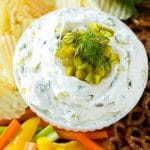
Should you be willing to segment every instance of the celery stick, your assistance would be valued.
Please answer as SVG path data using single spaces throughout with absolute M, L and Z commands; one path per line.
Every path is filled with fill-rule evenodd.
M 4 126 L 0 126 L 0 134 L 4 132 L 3 131 L 8 127 Z
M 46 136 L 49 140 L 53 142 L 57 140 L 58 138 L 59 140 L 59 136 L 55 131 L 51 133 Z
M 49 125 L 43 129 L 34 136 L 33 141 L 36 141 L 38 138 L 43 137 L 47 137 L 48 134 L 55 132 L 55 131 L 51 125 Z

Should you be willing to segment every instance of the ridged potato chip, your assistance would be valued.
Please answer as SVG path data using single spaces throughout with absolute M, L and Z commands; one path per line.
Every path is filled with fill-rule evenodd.
M 7 75 L 5 70 L 4 69 L 3 65 L 2 64 L 2 60 L 0 58 L 0 81 L 3 81 L 3 83 L 8 84 L 9 84 L 8 78 L 5 76 Z
M 16 88 L 16 86 L 13 75 L 13 56 L 17 40 L 16 40 L 14 36 L 6 35 L 4 36 L 0 36 L 0 60 L 1 60 L 0 62 L 1 66 L 0 77 L 0 81 L 4 82 L 4 83 L 9 85 L 11 87 Z
M 9 11 L 5 3 L 3 1 L 3 4 L 1 0 L 0 5 L 0 35 L 4 35 L 6 33 L 10 33 L 10 20 Z
M 17 90 L 13 75 L 13 56 L 17 40 L 18 40 L 20 36 L 23 32 L 29 25 L 32 22 L 38 17 L 46 13 L 54 8 L 54 6 L 51 0 L 4 0 L 0 1 L 0 119 L 11 119 L 15 117 L 16 118 L 20 117 L 25 111 L 25 109 L 27 106 L 24 102 L 22 98 Z
M 24 8 L 28 13 L 34 17 L 39 17 L 48 12 L 49 12 L 49 11 L 54 9 L 54 5 L 51 3 L 45 0 L 24 0 Z
M 57 9 L 66 8 L 72 8 L 81 7 L 83 2 L 82 1 L 84 0 L 57 0 L 56 3 L 56 7 Z
M 133 15 L 134 9 L 130 7 L 129 8 L 127 4 L 126 6 L 124 2 L 124 5 L 121 1 L 115 0 L 95 0 L 95 1 L 100 9 L 105 12 L 107 12 L 118 18 L 123 20 L 127 19 Z
M 97 4 L 94 0 L 81 0 L 82 4 L 83 7 L 87 8 L 98 9 L 99 8 Z
M 22 0 L 6 0 L 6 4 L 9 9 L 11 9 L 12 12 L 15 11 L 20 8 L 20 7 Z
M 10 28 L 11 34 L 15 36 L 17 38 L 19 38 L 22 33 L 28 26 L 33 20 L 33 18 L 24 8 L 25 4 L 24 6 L 24 0 L 6 0 L 6 4 L 9 10 L 10 16 Z
M 27 106 L 20 95 L 18 91 L 14 90 L 12 90 L 9 88 L 5 86 L 0 82 L 0 119 L 9 119 L 18 118 L 23 114 L 25 113 L 25 109 Z
M 6 3 L 6 4 L 8 7 L 13 17 L 14 14 L 15 16 L 17 12 L 18 16 L 17 20 L 20 16 L 20 18 L 21 20 L 25 18 L 25 17 L 32 18 L 32 16 L 24 9 L 25 5 L 24 4 L 24 0 L 7 0 Z M 15 22 L 15 18 L 11 18 L 14 19 Z

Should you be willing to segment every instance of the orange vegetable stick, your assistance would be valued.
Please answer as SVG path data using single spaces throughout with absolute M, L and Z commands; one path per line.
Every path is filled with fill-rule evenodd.
M 78 134 L 76 138 L 79 142 L 85 146 L 88 150 L 104 150 L 104 149 L 93 141 L 88 138 L 84 133 L 78 133 Z
M 88 138 L 96 140 L 97 139 L 108 138 L 109 136 L 107 131 L 103 130 L 96 130 L 98 131 L 86 132 L 85 134 Z
M 83 133 L 82 132 L 78 132 L 68 131 L 54 127 L 55 131 L 59 134 L 60 138 L 65 139 L 73 140 L 77 138 L 75 137 L 77 137 L 79 133 Z M 85 132 L 84 135 L 85 135 L 89 138 L 92 139 L 96 139 L 94 140 L 99 139 L 108 138 L 108 134 L 107 131 L 103 130 L 99 130 L 97 131 L 89 132 Z
M 0 150 L 4 150 L 3 149 L 10 141 L 17 133 L 19 130 L 21 126 L 19 122 L 15 119 L 14 118 L 6 129 L 2 134 L 0 137 Z
M 28 142 L 26 142 L 24 148 L 24 150 L 37 150 L 37 146 L 36 143 Z

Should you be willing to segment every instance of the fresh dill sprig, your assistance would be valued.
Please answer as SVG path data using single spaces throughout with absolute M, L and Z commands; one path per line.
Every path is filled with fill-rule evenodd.
M 77 47 L 77 51 L 76 55 L 78 55 L 82 57 L 84 59 L 88 60 L 91 64 L 95 65 L 99 65 L 103 66 L 104 65 L 106 61 L 103 56 L 103 54 L 105 49 L 104 48 L 106 44 L 108 44 L 109 39 L 103 35 L 99 34 L 96 34 L 98 35 L 92 33 L 88 31 L 82 36 L 78 42 Z

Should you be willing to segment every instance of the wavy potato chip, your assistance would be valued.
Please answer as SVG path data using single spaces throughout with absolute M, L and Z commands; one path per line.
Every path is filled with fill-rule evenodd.
M 18 24 L 24 20 L 24 19 L 29 18 L 34 18 L 23 8 L 25 7 L 24 2 L 24 0 L 7 0 L 7 3 L 6 3 L 10 11 L 10 13 L 11 23 L 16 24 L 14 23 Z
M 21 35 L 24 31 L 34 20 L 33 18 L 25 18 L 19 23 L 12 23 L 11 26 L 11 34 L 13 35 L 18 39 L 19 39 Z
M 39 17 L 48 12 L 49 12 L 49 11 L 54 9 L 54 4 L 49 2 L 45 0 L 24 0 L 24 9 L 31 15 L 36 18 L 37 17 Z
M 9 14 L 10 16 L 9 11 L 5 3 L 1 1 L 0 4 L 0 35 L 4 35 L 6 33 L 10 33 L 10 19 L 9 16 L 10 18 Z
M 15 36 L 18 39 L 22 33 L 28 26 L 33 20 L 33 18 L 26 10 L 25 12 L 24 5 L 24 0 L 6 0 L 6 5 L 8 6 L 10 14 L 10 28 L 11 34 Z M 30 22 L 29 21 L 30 19 Z
M 3 65 L 2 64 L 2 60 L 0 58 L 0 81 L 3 81 L 3 83 L 8 84 L 9 84 L 8 78 L 6 76 L 7 74 L 5 70 L 4 69 Z
M 4 36 L 0 36 L 0 61 L 1 59 L 0 63 L 2 67 L 1 66 L 0 77 L 0 81 L 4 82 L 4 83 L 9 85 L 11 87 L 16 88 L 16 86 L 13 75 L 13 57 L 16 44 L 17 41 L 14 36 L 6 35 Z
M 25 113 L 25 109 L 27 106 L 20 95 L 18 91 L 14 90 L 12 90 L 9 88 L 5 86 L 4 87 L 2 83 L 0 83 L 0 119 L 9 119 L 18 118 L 23 114 Z
M 98 6 L 102 11 L 107 12 L 118 18 L 123 20 L 127 19 L 132 16 L 134 11 L 133 8 L 128 7 L 128 5 L 125 5 L 125 2 L 124 5 L 121 1 L 115 0 L 95 0 Z
M 34 18 L 23 8 L 25 7 L 24 2 L 24 0 L 7 0 L 6 4 L 8 7 L 10 12 L 10 16 L 12 23 L 18 23 L 20 22 L 27 17 L 28 18 Z
M 74 8 L 79 7 L 92 8 L 92 9 L 95 8 L 93 9 L 97 8 L 95 9 L 99 8 L 94 0 L 57 0 L 56 3 L 56 7 L 57 9 L 64 8 Z
M 3 84 L 13 88 L 16 88 L 11 86 L 13 85 L 10 85 L 9 80 L 7 76 L 7 73 L 2 66 L 1 64 L 0 73 L 0 81 L 4 83 Z
M 99 8 L 96 2 L 97 1 L 91 0 L 81 0 L 82 2 L 82 6 L 86 8 L 98 9 Z
M 66 8 L 72 8 L 81 7 L 83 3 L 82 1 L 84 0 L 57 0 L 56 3 L 56 7 L 57 9 Z
M 34 18 L 24 18 L 22 23 L 22 27 L 23 31 L 36 19 Z
M 11 11 L 11 12 L 15 11 L 20 8 L 20 5 L 22 0 L 6 0 L 6 4 L 7 6 Z

